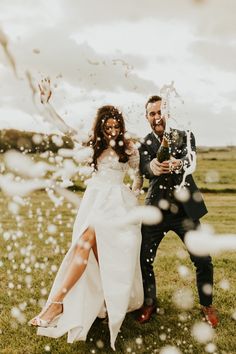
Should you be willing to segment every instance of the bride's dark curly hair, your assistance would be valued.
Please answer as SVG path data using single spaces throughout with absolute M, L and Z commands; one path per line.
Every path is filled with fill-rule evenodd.
M 115 146 L 112 147 L 119 157 L 119 162 L 124 163 L 128 161 L 129 157 L 127 153 L 129 146 L 129 140 L 125 138 L 125 125 L 123 116 L 121 112 L 115 107 L 111 105 L 105 105 L 98 109 L 97 112 L 93 127 L 93 136 L 89 143 L 89 144 L 94 150 L 92 163 L 95 169 L 97 168 L 97 160 L 104 150 L 108 147 L 109 143 L 104 135 L 104 126 L 107 120 L 111 118 L 117 121 L 120 127 L 120 132 L 115 142 Z

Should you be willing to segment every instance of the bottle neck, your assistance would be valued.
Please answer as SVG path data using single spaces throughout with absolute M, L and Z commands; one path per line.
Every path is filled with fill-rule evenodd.
M 167 138 L 164 134 L 162 140 L 161 144 L 163 147 L 168 148 L 169 147 L 169 143 Z

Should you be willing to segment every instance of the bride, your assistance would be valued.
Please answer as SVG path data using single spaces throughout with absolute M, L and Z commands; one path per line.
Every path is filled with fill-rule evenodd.
M 78 340 L 85 340 L 88 332 L 96 317 L 108 317 L 111 347 L 115 349 L 114 344 L 118 333 L 127 312 L 135 310 L 141 307 L 143 303 L 143 287 L 139 259 L 141 239 L 140 221 L 127 222 L 127 216 L 130 211 L 137 206 L 136 196 L 142 185 L 142 179 L 139 175 L 139 154 L 133 143 L 125 137 L 125 128 L 124 119 L 121 112 L 113 106 L 107 105 L 98 109 L 93 128 L 93 135 L 89 144 L 92 148 L 92 164 L 95 172 L 89 181 L 77 214 L 73 229 L 72 243 L 60 267 L 55 279 L 46 304 L 42 311 L 28 323 L 39 328 L 37 334 L 56 338 L 68 332 L 68 342 L 71 343 Z M 49 80 L 45 80 L 43 88 L 41 87 L 41 101 L 46 106 L 51 95 L 50 84 Z M 124 177 L 129 168 L 134 169 L 134 179 L 132 191 L 123 183 Z

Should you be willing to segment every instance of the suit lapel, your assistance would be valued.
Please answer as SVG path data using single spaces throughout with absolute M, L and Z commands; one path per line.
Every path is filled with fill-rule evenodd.
M 160 145 L 160 143 L 156 137 L 155 136 L 153 132 L 150 134 L 150 136 L 152 143 L 151 145 L 150 145 L 152 149 L 154 154 L 156 154 Z

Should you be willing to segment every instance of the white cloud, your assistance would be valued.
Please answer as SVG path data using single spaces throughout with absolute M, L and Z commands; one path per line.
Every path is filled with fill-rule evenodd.
M 208 40 L 198 40 L 191 43 L 190 49 L 195 57 L 197 59 L 204 63 L 215 66 L 221 70 L 233 72 L 235 75 L 236 71 L 236 60 L 235 62 L 236 54 L 236 45 L 234 45 L 224 42 Z
M 49 124 L 40 119 L 36 116 L 30 115 L 25 112 L 18 109 L 8 108 L 4 108 L 0 110 L 0 129 L 17 129 L 29 131 L 45 132 L 46 131 L 56 131 L 56 129 L 52 128 Z
M 133 23 L 141 21 L 145 18 L 148 20 L 153 19 L 165 21 L 167 23 L 173 21 L 181 23 L 185 23 L 194 28 L 196 34 L 206 36 L 218 36 L 222 37 L 229 36 L 233 39 L 236 32 L 235 11 L 235 0 L 225 0 L 223 4 L 221 0 L 154 0 L 128 0 L 113 1 L 107 0 L 86 0 L 61 0 L 61 4 L 65 15 L 71 28 L 81 28 L 85 27 L 90 28 L 95 25 L 108 25 L 125 21 L 129 23 Z M 222 5 L 225 12 L 222 14 Z
M 141 0 L 128 0 L 130 1 L 122 0 L 118 1 L 102 0 L 98 1 L 92 0 L 83 1 L 85 0 L 62 0 L 61 2 L 65 16 L 70 20 L 69 22 L 71 27 L 90 27 L 97 24 L 102 25 L 108 25 L 115 22 L 125 21 L 129 22 L 136 22 L 146 18 L 150 19 L 157 18 L 169 21 L 176 18 L 181 21 L 187 17 L 187 21 L 189 21 L 196 16 L 196 12 L 201 11 L 201 7 L 192 5 L 196 5 L 194 0 L 164 0 L 166 1 L 158 0 L 149 0 L 145 1 Z
M 159 92 L 159 87 L 174 80 L 177 89 L 186 103 L 178 112 L 178 122 L 186 127 L 190 123 L 200 145 L 222 145 L 235 141 L 235 79 L 234 68 L 236 23 L 234 17 L 236 6 L 234 0 L 225 0 L 222 14 L 222 0 L 132 0 L 128 1 L 94 0 L 41 0 L 34 2 L 27 0 L 1 0 L 0 24 L 9 37 L 9 48 L 16 59 L 20 80 L 16 80 L 11 71 L 3 52 L 0 47 L 1 76 L 0 87 L 0 120 L 12 120 L 12 124 L 31 126 L 30 116 L 36 113 L 31 97 L 31 93 L 25 78 L 25 70 L 29 69 L 36 80 L 49 74 L 55 84 L 53 102 L 66 121 L 74 125 L 83 118 L 88 126 L 97 107 L 108 102 L 120 106 L 126 114 L 130 131 L 146 132 L 148 128 L 144 123 L 144 104 L 148 96 Z M 226 134 L 222 139 L 222 115 L 225 119 L 224 130 Z
M 133 66 L 130 61 L 135 62 L 137 66 L 145 67 L 145 61 L 140 57 L 129 55 L 126 59 L 125 55 L 115 56 L 111 53 L 108 55 L 102 55 L 96 52 L 91 46 L 86 43 L 78 44 L 73 39 L 69 38 L 69 34 L 61 29 L 53 28 L 48 28 L 35 33 L 31 36 L 21 40 L 14 47 L 14 53 L 17 60 L 18 67 L 22 71 L 29 70 L 35 74 L 48 75 L 54 77 L 62 75 L 63 79 L 74 85 L 90 91 L 95 89 L 116 91 L 122 89 L 129 91 L 137 90 L 145 93 L 149 90 L 153 90 L 157 88 L 153 82 L 142 78 L 132 71 Z

